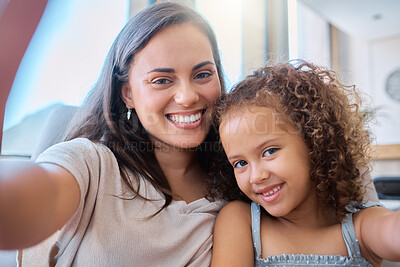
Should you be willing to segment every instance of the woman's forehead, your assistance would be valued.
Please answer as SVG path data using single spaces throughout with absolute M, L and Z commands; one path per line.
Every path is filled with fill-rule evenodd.
M 166 68 L 170 65 L 189 64 L 197 64 L 201 62 L 208 61 L 214 62 L 214 61 L 211 43 L 207 37 L 198 27 L 188 23 L 172 25 L 163 29 L 152 37 L 144 48 L 136 54 L 133 64 L 140 62 L 142 67 L 155 68 Z

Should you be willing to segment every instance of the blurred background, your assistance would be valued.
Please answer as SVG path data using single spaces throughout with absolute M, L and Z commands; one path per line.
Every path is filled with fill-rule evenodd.
M 396 0 L 252 0 L 176 0 L 197 9 L 213 26 L 217 36 L 228 88 L 260 66 L 268 60 L 281 61 L 298 58 L 306 59 L 316 64 L 327 66 L 337 71 L 345 84 L 354 84 L 365 93 L 363 110 L 373 117 L 370 125 L 371 135 L 375 144 L 379 146 L 381 157 L 400 156 L 400 122 L 400 15 L 400 1 Z M 41 127 L 51 109 L 58 105 L 80 105 L 88 91 L 95 82 L 113 40 L 129 18 L 154 1 L 144 0 L 49 0 L 41 20 L 24 56 L 19 68 L 7 101 L 3 129 L 2 154 L 29 156 L 35 147 L 35 141 L 40 135 Z M 400 174 L 400 164 L 396 164 L 398 169 L 392 170 Z
M 374 145 L 375 154 L 372 163 L 372 178 L 398 179 L 400 173 L 400 1 L 394 0 L 175 0 L 197 10 L 210 22 L 216 33 L 228 88 L 270 60 L 279 62 L 299 58 L 331 68 L 338 72 L 343 82 L 348 85 L 356 85 L 363 93 L 364 104 L 362 109 L 371 119 L 369 127 Z M 115 37 L 129 19 L 145 7 L 158 1 L 140 0 L 49 0 L 39 24 L 22 60 L 6 103 L 1 150 L 1 158 L 29 158 L 34 151 L 46 120 L 52 109 L 61 105 L 79 106 L 99 75 L 105 57 Z M 398 200 L 389 200 L 384 204 L 395 210 L 400 206 Z M 0 0 L 0 16 L 6 7 L 9 0 Z M 0 259 L 0 266 L 6 266 L 4 261 Z

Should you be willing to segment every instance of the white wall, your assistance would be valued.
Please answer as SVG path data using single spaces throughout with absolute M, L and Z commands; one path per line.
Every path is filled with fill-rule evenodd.
M 72 105 L 77 105 L 81 103 L 87 92 L 97 79 L 107 53 L 113 40 L 126 22 L 128 17 L 128 2 L 124 0 L 111 1 L 105 0 L 91 0 L 81 1 L 75 0 L 63 1 L 53 0 L 48 2 L 41 20 L 24 56 L 17 73 L 6 106 L 4 124 L 4 131 L 17 124 L 26 116 L 54 103 L 60 102 Z
M 253 0 L 249 1 L 241 0 L 198 0 L 196 3 L 196 8 L 211 24 L 216 34 L 222 60 L 223 67 L 225 74 L 227 87 L 228 89 L 244 77 L 261 67 L 265 64 L 266 53 L 265 50 L 266 32 L 265 28 L 266 24 L 265 20 L 266 16 L 265 0 Z
M 228 89 L 241 78 L 242 73 L 241 69 L 242 59 L 242 49 L 241 45 L 242 35 L 241 25 L 242 17 L 242 0 L 236 0 L 232 1 L 228 0 L 198 0 L 196 3 L 196 8 L 210 23 L 214 29 L 219 47 L 223 67 L 226 77 L 226 83 Z
M 330 52 L 330 38 L 329 23 L 302 3 L 297 0 L 297 47 L 294 45 L 293 49 L 297 49 L 297 57 L 312 62 L 314 64 L 331 67 Z
M 340 33 L 339 42 L 340 55 L 338 64 L 340 68 L 339 72 L 344 83 L 349 84 L 355 84 L 363 93 L 364 104 L 363 109 L 378 108 L 374 118 L 370 123 L 370 129 L 373 135 L 374 143 L 379 145 L 390 144 L 400 144 L 400 102 L 391 99 L 385 91 L 386 78 L 395 70 L 400 68 L 400 36 L 385 39 L 368 41 L 346 35 L 345 33 Z
M 298 20 L 298 57 L 309 60 L 315 63 L 334 67 L 340 76 L 344 84 L 349 85 L 355 85 L 362 92 L 363 102 L 362 109 L 378 108 L 375 118 L 371 123 L 370 127 L 375 143 L 380 145 L 387 144 L 400 144 L 400 102 L 391 99 L 385 92 L 385 86 L 387 77 L 395 70 L 400 68 L 400 36 L 391 36 L 385 39 L 379 39 L 369 40 L 350 35 L 334 28 L 330 30 L 328 21 L 302 3 L 298 1 Z M 328 60 L 333 55 L 331 62 Z
M 385 91 L 386 80 L 393 71 L 400 68 L 400 35 L 389 39 L 377 40 L 370 43 L 371 65 L 370 73 L 372 78 L 371 83 L 372 88 L 371 91 L 373 99 L 375 105 L 382 108 L 381 114 L 378 113 L 377 122 L 372 129 L 376 136 L 377 142 L 379 144 L 400 144 L 400 102 L 392 99 L 389 96 Z

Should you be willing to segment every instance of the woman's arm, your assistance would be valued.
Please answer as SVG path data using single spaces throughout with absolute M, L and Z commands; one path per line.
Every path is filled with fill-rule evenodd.
M 356 230 L 356 233 L 360 242 L 360 245 L 364 245 L 367 252 L 374 258 L 385 259 L 391 261 L 400 261 L 400 210 L 394 212 L 386 208 L 372 207 L 359 212 L 355 217 L 354 222 Z
M 252 243 L 251 224 L 251 214 L 250 205 L 247 203 L 239 201 L 234 201 L 225 205 L 218 215 L 216 221 L 214 228 L 214 233 L 212 259 L 211 267 L 226 266 L 254 266 L 254 251 Z
M 12 249 L 25 248 L 36 244 L 48 237 L 63 226 L 73 215 L 78 206 L 80 196 L 80 192 L 78 184 L 72 174 L 63 168 L 54 164 L 37 164 L 30 162 L 22 162 L 0 161 L 0 249 Z

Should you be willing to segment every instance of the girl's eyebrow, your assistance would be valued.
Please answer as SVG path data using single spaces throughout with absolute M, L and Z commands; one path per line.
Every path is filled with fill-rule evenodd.
M 273 138 L 261 143 L 261 144 L 258 145 L 253 149 L 257 151 L 260 150 L 265 147 L 270 146 L 270 142 L 271 143 L 275 142 L 281 139 L 278 136 L 277 138 Z M 240 153 L 238 154 L 232 155 L 228 157 L 227 157 L 229 161 L 235 160 L 237 158 L 241 158 Z
M 258 150 L 260 150 L 264 148 L 264 147 L 271 146 L 271 144 L 269 143 L 273 143 L 279 140 L 281 138 L 277 137 L 275 138 L 274 138 L 267 140 L 268 141 L 262 143 L 255 148 Z
M 228 161 L 234 161 L 239 158 L 240 158 L 240 155 L 233 155 L 229 157 L 227 157 Z

